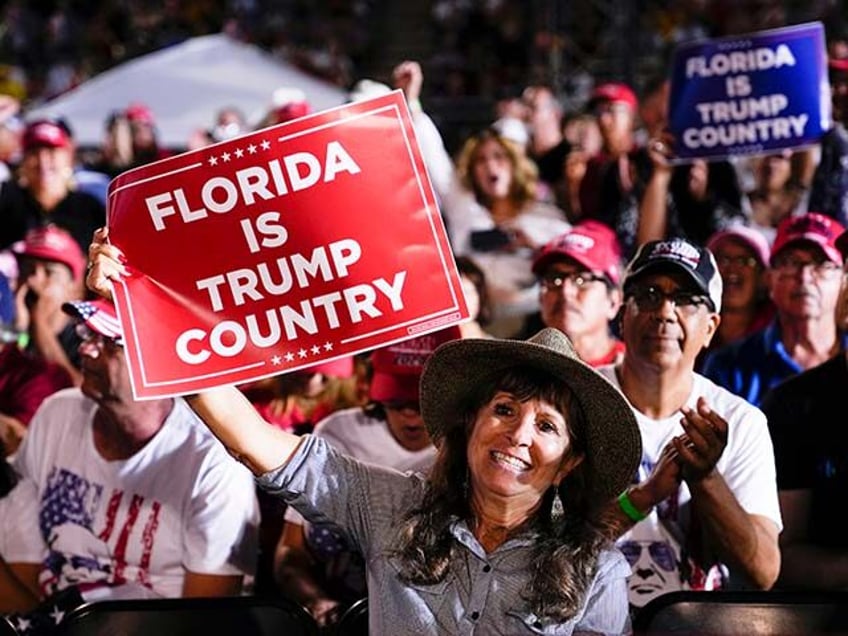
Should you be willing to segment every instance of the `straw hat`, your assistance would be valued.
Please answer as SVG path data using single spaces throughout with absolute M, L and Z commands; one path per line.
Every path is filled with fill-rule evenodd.
M 545 328 L 528 340 L 464 339 L 449 342 L 438 347 L 427 363 L 421 378 L 421 414 L 432 438 L 436 441 L 445 434 L 444 424 L 455 421 L 467 398 L 468 386 L 511 367 L 526 366 L 537 368 L 558 377 L 569 387 L 581 406 L 585 418 L 586 457 L 594 496 L 609 499 L 620 494 L 633 479 L 641 458 L 641 439 L 635 417 L 625 397 L 606 379 L 580 359 L 566 335 L 557 329 Z

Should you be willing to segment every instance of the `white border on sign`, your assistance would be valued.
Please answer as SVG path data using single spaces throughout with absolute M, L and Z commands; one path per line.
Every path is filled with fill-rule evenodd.
M 403 136 L 410 164 L 413 170 L 439 259 L 446 279 L 450 281 L 450 265 L 438 237 L 437 224 L 441 214 L 429 205 L 425 193 L 425 185 L 414 158 L 411 141 L 397 105 L 391 104 L 312 127 L 292 134 L 279 136 L 276 141 L 282 142 L 318 131 L 387 112 L 394 112 Z M 156 381 L 149 380 L 142 351 L 136 336 L 137 332 L 132 302 L 125 283 L 122 279 L 119 283 L 124 289 L 123 295 L 129 310 L 127 318 L 131 325 L 132 338 L 125 338 L 128 345 L 132 342 L 141 376 L 142 387 L 146 389 L 163 388 L 174 385 L 206 380 L 263 367 L 269 364 L 265 360 L 202 375 L 190 375 L 179 379 Z M 364 340 L 399 328 L 419 325 L 419 330 L 408 329 L 410 335 L 427 330 L 436 330 L 440 324 L 452 323 L 451 318 L 455 317 L 460 307 L 454 286 L 449 284 L 452 306 L 408 321 L 352 337 L 340 340 L 344 344 Z M 130 183 L 115 189 L 112 194 L 116 194 L 122 190 L 184 172 L 204 167 L 205 163 L 201 161 L 172 171 Z M 315 364 L 314 360 L 301 365 L 273 371 L 267 375 L 292 371 Z M 138 399 L 134 376 L 130 374 L 134 395 Z M 126 324 L 117 303 L 116 307 L 122 324 Z M 430 191 L 433 202 L 437 200 L 431 186 Z M 321 362 L 333 359 L 322 358 Z M 425 327 L 421 323 L 434 326 Z M 153 399 L 158 396 L 149 396 Z

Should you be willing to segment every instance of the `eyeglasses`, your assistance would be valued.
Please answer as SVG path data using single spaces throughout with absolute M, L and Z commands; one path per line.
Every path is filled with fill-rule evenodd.
M 543 290 L 547 292 L 560 291 L 568 280 L 578 291 L 587 288 L 591 283 L 600 282 L 606 282 L 605 277 L 586 271 L 580 271 L 578 272 L 556 272 L 548 274 L 540 278 L 540 284 Z
M 717 264 L 720 269 L 725 269 L 731 266 L 747 269 L 753 269 L 757 267 L 758 263 L 757 259 L 751 256 L 747 256 L 737 255 L 738 256 L 723 255 L 715 254 Z
M 789 257 L 775 260 L 772 267 L 781 277 L 796 276 L 805 268 L 810 267 L 814 277 L 821 279 L 831 278 L 841 271 L 842 267 L 829 260 L 818 261 L 804 261 L 796 258 Z
M 94 331 L 81 321 L 75 325 L 75 331 L 78 337 L 84 342 L 90 342 L 94 343 L 100 348 L 107 346 L 114 348 L 121 348 L 125 345 L 122 337 L 112 338 L 105 336 Z
M 706 296 L 684 290 L 677 290 L 667 293 L 655 287 L 645 287 L 643 288 L 635 288 L 627 292 L 627 297 L 633 299 L 639 309 L 643 311 L 657 311 L 662 307 L 665 301 L 670 301 L 679 312 L 686 315 L 692 315 L 698 312 L 701 306 L 711 307 L 711 302 Z

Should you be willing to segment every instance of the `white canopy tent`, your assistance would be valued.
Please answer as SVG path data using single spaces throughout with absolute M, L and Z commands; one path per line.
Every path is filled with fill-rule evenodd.
M 64 117 L 72 127 L 78 145 L 92 147 L 102 144 L 106 120 L 112 112 L 125 109 L 132 102 L 142 102 L 152 110 L 161 143 L 168 147 L 183 148 L 194 130 L 213 127 L 217 112 L 224 107 L 238 107 L 252 124 L 258 123 L 271 107 L 274 90 L 281 88 L 296 88 L 304 92 L 313 112 L 340 105 L 347 101 L 348 96 L 345 90 L 309 75 L 255 46 L 235 40 L 222 33 L 193 38 L 174 46 L 131 60 L 96 76 L 64 94 L 29 111 L 26 115 L 27 120 L 43 117 Z

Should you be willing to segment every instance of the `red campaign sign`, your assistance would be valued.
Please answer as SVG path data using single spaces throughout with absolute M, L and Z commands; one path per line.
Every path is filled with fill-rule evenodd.
M 364 351 L 446 327 L 469 318 L 456 267 L 402 92 L 339 107 L 127 171 L 110 183 L 108 214 L 110 240 L 125 253 L 131 273 L 115 286 L 115 301 L 124 329 L 134 395 L 140 399 L 185 394 L 217 386 L 250 381 Z

